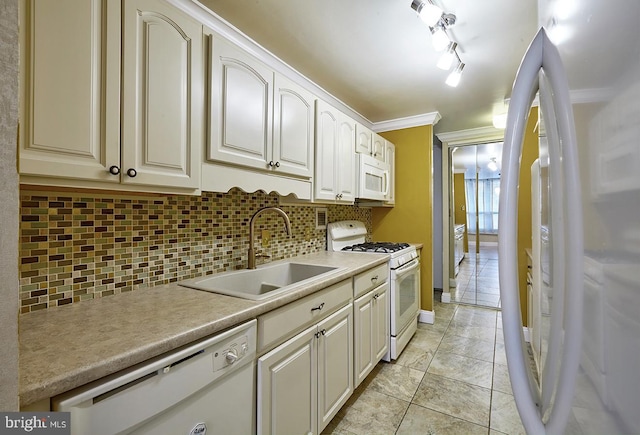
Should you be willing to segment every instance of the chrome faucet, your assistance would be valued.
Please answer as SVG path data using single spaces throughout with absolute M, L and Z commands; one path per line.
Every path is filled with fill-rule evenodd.
M 287 235 L 291 236 L 291 226 L 289 218 L 285 212 L 281 209 L 277 207 L 265 207 L 255 212 L 250 221 L 249 228 L 249 239 L 248 262 L 247 269 L 255 269 L 256 267 L 255 263 L 254 238 L 254 222 L 257 217 L 263 213 L 268 211 L 272 211 L 280 215 L 284 219 L 285 223 L 285 230 Z

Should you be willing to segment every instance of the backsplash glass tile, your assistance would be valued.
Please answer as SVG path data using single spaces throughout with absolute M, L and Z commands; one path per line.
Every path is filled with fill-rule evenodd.
M 21 193 L 20 297 L 22 313 L 93 299 L 210 274 L 246 268 L 250 218 L 259 208 L 278 205 L 278 195 L 258 192 L 247 193 L 234 189 L 227 193 L 204 193 L 200 196 L 174 195 L 151 195 L 89 194 L 85 192 L 39 192 L 23 189 Z M 292 237 L 286 235 L 282 219 L 274 213 L 263 214 L 256 221 L 255 253 L 269 257 L 257 257 L 257 264 L 326 250 L 326 231 L 315 228 L 315 207 L 308 205 L 281 205 L 291 220 Z M 328 209 L 328 222 L 349 219 L 362 220 L 371 232 L 371 209 L 345 205 L 322 205 Z M 269 245 L 263 248 L 261 241 L 262 230 L 268 230 L 272 236 Z

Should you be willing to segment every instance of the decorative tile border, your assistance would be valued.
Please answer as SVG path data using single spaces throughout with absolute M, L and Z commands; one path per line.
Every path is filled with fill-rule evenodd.
M 276 194 L 248 193 L 235 189 L 227 193 L 204 193 L 200 196 L 173 195 L 169 196 L 113 196 L 72 192 L 47 192 L 21 191 L 20 230 L 20 301 L 22 314 L 29 312 L 220 272 L 245 268 L 248 246 L 249 220 L 255 211 L 262 207 L 279 205 Z M 282 205 L 282 209 L 288 214 L 292 225 L 292 235 L 289 239 L 283 231 L 281 218 L 274 214 L 263 214 L 256 222 L 256 246 L 258 252 L 268 255 L 270 261 L 326 250 L 326 230 L 315 230 L 315 208 L 307 205 Z M 328 222 L 353 218 L 363 221 L 371 230 L 371 209 L 331 204 L 328 208 Z M 260 240 L 262 230 L 270 230 L 272 242 L 263 249 Z

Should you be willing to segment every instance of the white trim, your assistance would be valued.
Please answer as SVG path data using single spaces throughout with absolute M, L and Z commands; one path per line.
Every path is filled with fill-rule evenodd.
M 523 327 L 523 333 L 525 342 L 530 343 L 530 332 L 528 327 Z
M 376 122 L 372 123 L 372 130 L 376 132 L 382 132 L 402 129 L 426 125 L 435 125 L 442 118 L 438 111 L 427 113 L 384 121 Z
M 423 323 L 434 324 L 435 318 L 435 312 L 433 311 L 421 310 L 419 312 L 418 318 L 418 322 Z
M 451 303 L 451 293 L 449 292 L 443 292 L 441 298 L 441 302 L 444 303 Z
M 436 135 L 441 141 L 449 146 L 473 143 L 473 142 L 478 143 L 488 141 L 502 141 L 504 138 L 504 134 L 505 130 L 497 129 L 492 126 L 487 127 L 483 127 L 457 131 L 438 133 Z
M 450 288 L 454 288 L 457 287 L 457 282 L 455 278 L 449 278 L 449 286 Z

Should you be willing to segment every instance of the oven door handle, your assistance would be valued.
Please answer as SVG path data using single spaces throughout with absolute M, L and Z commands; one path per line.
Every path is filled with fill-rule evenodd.
M 399 277 L 408 273 L 418 268 L 420 263 L 418 258 L 415 258 L 408 263 L 394 270 L 396 277 Z

